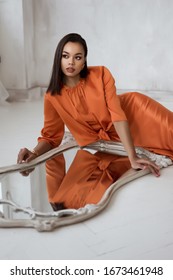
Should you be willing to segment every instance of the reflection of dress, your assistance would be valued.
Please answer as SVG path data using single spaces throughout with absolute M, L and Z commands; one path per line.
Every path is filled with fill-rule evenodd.
M 77 86 L 70 88 L 65 86 L 62 88 L 61 95 L 52 96 L 49 94 L 45 94 L 45 118 L 44 127 L 42 131 L 42 136 L 37 139 L 40 141 L 45 140 L 52 144 L 54 147 L 59 145 L 63 136 L 65 123 L 73 135 L 80 146 L 84 146 L 90 143 L 95 142 L 101 139 L 106 140 L 111 140 L 120 141 L 112 123 L 116 121 L 128 120 L 130 127 L 133 140 L 135 146 L 140 146 L 156 153 L 163 154 L 169 156 L 173 159 L 173 113 L 155 101 L 148 97 L 139 93 L 133 92 L 120 95 L 116 95 L 116 91 L 113 78 L 108 69 L 104 67 L 89 67 L 90 72 L 86 80 L 80 80 Z
M 83 207 L 87 204 L 98 203 L 102 197 L 106 190 L 111 184 L 119 179 L 126 171 L 130 169 L 130 163 L 127 157 L 123 157 L 116 155 L 109 154 L 98 152 L 92 154 L 87 151 L 83 150 L 79 150 L 76 155 L 69 169 L 65 176 L 64 169 L 65 163 L 63 159 L 62 155 L 56 157 L 46 162 L 46 168 L 47 188 L 48 192 L 49 200 L 51 204 L 56 203 L 56 205 L 63 205 L 64 208 L 77 208 Z

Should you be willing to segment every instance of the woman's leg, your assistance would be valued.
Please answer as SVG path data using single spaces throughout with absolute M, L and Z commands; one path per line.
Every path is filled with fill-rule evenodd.
M 135 146 L 140 146 L 156 153 L 161 154 L 167 155 L 173 159 L 173 113 L 156 101 L 149 97 L 143 94 L 136 92 L 130 92 L 119 95 L 120 99 L 121 105 L 126 114 L 129 124 L 133 140 Z

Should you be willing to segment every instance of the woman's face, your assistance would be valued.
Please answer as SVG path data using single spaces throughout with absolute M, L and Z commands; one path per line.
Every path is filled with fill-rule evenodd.
M 81 70 L 82 70 L 85 64 L 85 55 L 83 47 L 80 43 L 76 42 L 68 42 L 64 47 L 63 49 L 61 61 L 61 67 L 62 71 L 66 77 L 67 79 L 67 77 L 76 79 L 77 77 L 79 80 Z

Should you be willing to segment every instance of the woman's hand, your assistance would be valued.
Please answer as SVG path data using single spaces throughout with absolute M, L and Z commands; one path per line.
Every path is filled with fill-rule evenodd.
M 21 164 L 19 163 L 27 163 L 36 158 L 37 157 L 36 154 L 35 154 L 31 151 L 26 148 L 24 148 L 20 150 L 18 155 L 17 162 L 17 163 Z
M 17 163 L 21 164 L 22 163 L 27 163 L 36 158 L 36 155 L 26 148 L 24 148 L 20 150 L 18 155 L 17 162 Z M 30 169 L 20 172 L 20 174 L 24 176 L 28 176 L 34 169 L 33 167 L 32 169 Z
M 159 166 L 158 166 L 148 159 L 135 157 L 132 161 L 131 159 L 131 165 L 133 169 L 141 169 L 143 170 L 147 168 L 149 169 L 151 173 L 152 173 L 157 177 L 161 176 L 160 175 L 160 170 Z
M 142 158 L 138 158 L 136 154 L 134 145 L 132 139 L 128 123 L 127 121 L 120 121 L 118 122 L 114 122 L 114 126 L 117 133 L 127 153 L 133 169 L 144 169 L 148 168 L 152 174 L 153 173 L 156 177 L 159 177 L 160 175 L 160 169 L 158 166 L 148 159 Z

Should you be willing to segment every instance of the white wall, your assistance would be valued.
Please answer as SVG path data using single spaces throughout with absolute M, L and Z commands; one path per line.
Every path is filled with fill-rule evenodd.
M 35 48 L 35 34 L 34 15 L 33 0 L 23 0 L 23 28 L 24 32 L 23 37 L 24 35 L 24 47 L 25 67 L 26 75 L 27 87 L 29 88 L 34 87 L 38 85 L 35 68 L 36 68 Z
M 0 0 L 0 54 L 2 62 L 0 64 L 0 79 L 4 86 L 9 89 L 24 88 L 26 87 L 25 62 L 24 64 L 25 59 L 23 50 L 24 46 L 23 27 L 23 19 L 22 0 Z
M 70 32 L 79 32 L 87 41 L 89 50 L 88 65 L 105 65 L 110 68 L 116 79 L 117 88 L 122 89 L 157 90 L 164 90 L 173 91 L 172 75 L 173 71 L 173 57 L 172 53 L 173 47 L 173 19 L 172 15 L 173 9 L 173 0 L 62 0 L 23 0 L 24 31 L 25 69 L 15 68 L 16 73 L 11 73 L 9 65 L 2 65 L 5 72 L 2 81 L 5 85 L 12 84 L 11 81 L 19 86 L 23 85 L 25 79 L 23 72 L 24 70 L 26 77 L 26 86 L 30 87 L 37 86 L 47 86 L 50 76 L 54 54 L 57 44 L 61 37 Z M 10 16 L 13 23 L 10 27 L 6 26 L 7 44 L 14 36 L 19 36 L 20 27 L 20 23 L 18 19 L 20 13 L 11 12 Z M 18 62 L 21 55 L 18 48 L 14 50 L 8 48 L 4 51 L 6 56 L 11 50 L 12 61 Z M 7 1 L 16 10 L 16 3 L 22 0 L 5 0 L 0 2 L 1 8 Z M 20 37 L 22 41 L 22 34 Z

